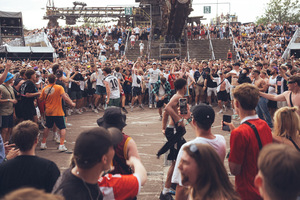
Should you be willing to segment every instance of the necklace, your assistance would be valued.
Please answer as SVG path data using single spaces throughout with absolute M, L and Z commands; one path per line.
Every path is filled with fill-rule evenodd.
M 83 183 L 83 184 L 87 190 L 89 194 L 90 199 L 93 200 L 94 200 L 92 196 L 91 192 L 83 178 L 83 176 L 82 178 L 77 170 L 76 173 L 82 181 Z M 98 191 L 98 195 L 96 199 L 97 200 L 99 199 L 101 191 Z

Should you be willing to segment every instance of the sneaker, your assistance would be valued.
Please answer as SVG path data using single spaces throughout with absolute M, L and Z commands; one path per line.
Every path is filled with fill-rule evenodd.
M 150 103 L 149 108 L 152 109 L 152 104 L 151 105 Z
M 160 116 L 159 119 L 159 121 L 162 121 L 162 116 Z
M 59 136 L 57 132 L 54 132 L 53 135 L 53 141 L 56 141 Z
M 217 113 L 219 114 L 223 113 L 223 109 L 222 109 Z
M 122 107 L 123 113 L 124 111 L 127 115 L 128 112 L 125 107 Z
M 93 112 L 98 113 L 100 112 L 95 108 L 94 110 L 93 108 Z
M 70 109 L 67 110 L 67 115 L 70 116 L 71 116 L 72 112 L 72 110 Z
M 78 110 L 80 109 L 76 109 L 75 112 L 77 114 L 81 114 L 83 113 Z
M 130 107 L 131 112 L 133 112 L 133 108 L 135 107 L 131 106 Z
M 165 194 L 165 195 L 161 192 L 159 199 L 162 200 L 174 200 L 171 194 L 169 193 Z
M 46 150 L 47 148 L 46 143 L 41 143 L 40 149 L 42 150 Z
M 58 149 L 60 152 L 64 152 L 67 151 L 67 147 L 66 149 L 65 145 L 59 145 Z
M 157 103 L 154 103 L 154 107 L 157 108 Z
M 228 111 L 227 110 L 227 108 L 224 104 L 223 106 L 224 112 Z
M 144 108 L 142 104 L 140 104 L 139 106 L 143 111 L 144 109 Z

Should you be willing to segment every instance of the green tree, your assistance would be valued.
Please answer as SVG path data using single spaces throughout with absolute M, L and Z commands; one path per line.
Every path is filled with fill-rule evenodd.
M 261 16 L 257 18 L 257 23 L 261 24 L 259 23 L 265 24 L 270 22 L 281 23 L 286 22 L 295 23 L 300 22 L 300 5 L 299 0 L 270 0 L 270 1 L 267 5 L 264 15 Z

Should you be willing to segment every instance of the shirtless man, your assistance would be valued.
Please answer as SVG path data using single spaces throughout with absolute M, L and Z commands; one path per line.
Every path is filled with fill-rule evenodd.
M 227 78 L 231 77 L 231 82 L 230 93 L 230 97 L 233 110 L 233 119 L 237 119 L 238 117 L 238 116 L 234 108 L 233 103 L 233 91 L 236 86 L 239 85 L 238 80 L 240 68 L 240 63 L 238 62 L 234 64 L 233 65 L 233 69 L 226 74 L 225 78 Z
M 187 91 L 187 81 L 182 78 L 178 78 L 174 83 L 175 88 L 177 92 L 176 93 L 171 99 L 169 103 L 166 105 L 164 114 L 163 119 L 162 130 L 163 134 L 167 137 L 167 139 L 173 136 L 174 134 L 174 129 L 179 126 L 184 127 L 183 119 L 181 117 L 178 113 L 178 103 L 180 98 L 183 98 Z M 171 185 L 171 180 L 175 164 L 175 161 L 177 157 L 177 153 L 181 146 L 184 142 L 184 138 L 177 143 L 177 151 L 173 146 L 170 150 L 170 154 L 168 156 L 168 160 L 172 160 L 172 163 L 170 167 L 168 172 L 167 177 L 164 188 L 160 196 L 160 200 L 167 199 L 172 199 L 171 194 L 169 193 Z M 168 126 L 167 127 L 168 116 L 170 116 L 170 118 Z
M 267 104 L 268 102 L 268 100 L 266 98 L 262 97 L 260 97 L 259 101 L 256 107 L 256 111 L 260 119 L 262 119 L 266 121 L 270 128 L 272 128 L 273 127 L 271 115 L 270 115 Z M 268 90 L 268 86 L 265 80 L 260 77 L 260 71 L 255 69 L 252 73 L 254 78 L 253 80 L 253 84 L 258 87 L 259 91 L 261 92 L 265 92 Z
M 279 95 L 274 95 L 261 92 L 260 93 L 261 96 L 266 98 L 267 99 L 275 101 L 286 101 L 289 107 L 297 106 L 300 107 L 300 76 L 298 75 L 294 75 L 288 78 L 288 88 L 289 90 Z M 300 117 L 300 111 L 298 108 L 297 112 Z

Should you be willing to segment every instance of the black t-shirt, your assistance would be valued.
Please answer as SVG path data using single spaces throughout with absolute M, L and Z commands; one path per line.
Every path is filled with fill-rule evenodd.
M 90 184 L 85 182 L 71 173 L 71 168 L 65 171 L 59 178 L 56 183 L 53 189 L 52 193 L 62 195 L 65 199 L 66 200 L 91 200 L 91 196 L 93 200 L 102 200 L 103 198 L 102 194 L 100 191 L 98 184 Z
M 210 76 L 211 75 L 207 75 L 206 80 L 207 78 L 207 87 L 212 88 L 213 88 L 217 87 L 217 83 L 212 80 Z
M 29 98 L 24 96 L 28 93 L 34 93 L 38 92 L 38 90 L 34 83 L 32 81 L 28 80 L 21 85 L 20 90 L 21 99 L 22 111 L 23 118 L 26 120 L 27 119 L 32 119 L 32 116 L 36 115 L 36 112 L 34 104 L 35 97 L 31 97 Z
M 42 189 L 49 193 L 51 192 L 54 185 L 60 174 L 59 170 L 55 163 L 49 160 L 35 156 L 28 156 L 22 155 L 24 156 L 19 156 L 13 159 L 3 163 L 0 166 L 0 197 L 8 193 L 13 190 L 23 187 L 33 187 L 38 189 Z
M 77 84 L 73 82 L 71 84 L 71 91 L 81 91 L 80 89 L 80 85 Z M 78 81 L 83 81 L 84 79 L 81 73 L 79 73 L 75 75 L 73 79 L 73 80 Z M 74 72 L 72 72 L 70 76 L 72 77 L 74 74 Z

